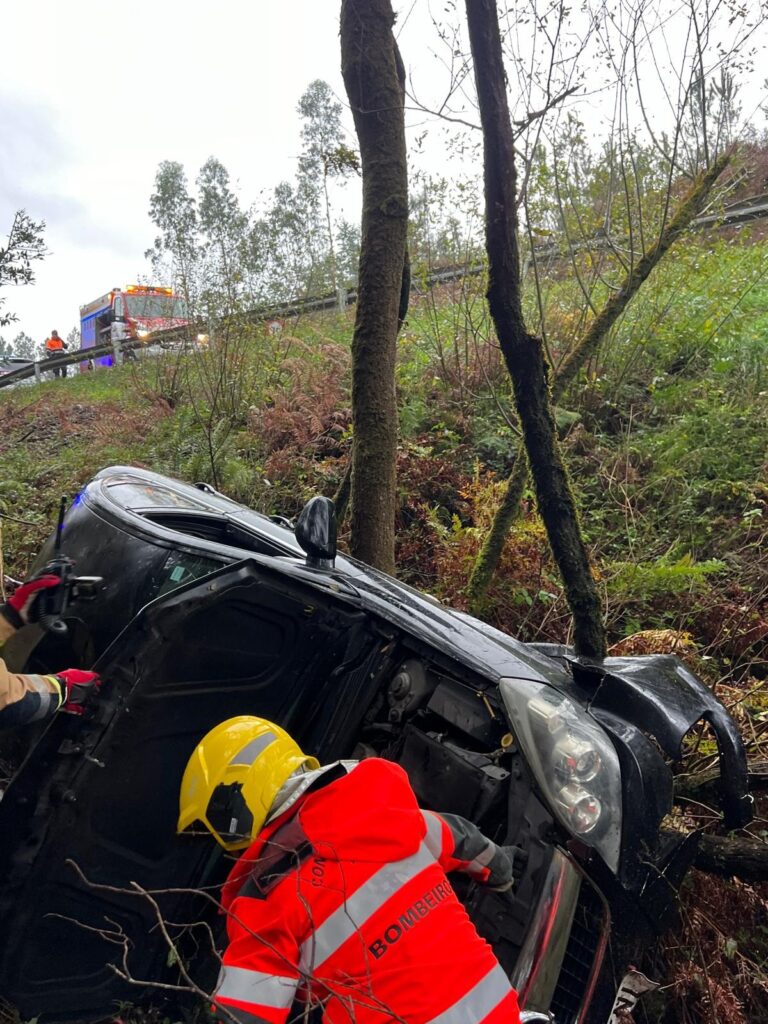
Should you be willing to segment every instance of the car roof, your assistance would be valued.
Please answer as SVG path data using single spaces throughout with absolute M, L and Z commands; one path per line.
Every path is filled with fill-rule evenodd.
M 134 467 L 115 466 L 104 469 L 95 476 L 88 486 L 99 484 L 104 495 L 120 508 L 139 514 L 150 511 L 213 512 L 227 517 L 266 538 L 289 555 L 304 557 L 291 528 L 230 499 L 207 484 L 192 485 L 147 470 Z

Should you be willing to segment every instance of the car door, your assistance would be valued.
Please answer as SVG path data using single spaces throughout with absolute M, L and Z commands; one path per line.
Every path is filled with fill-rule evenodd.
M 211 986 L 216 968 L 207 927 L 193 922 L 212 919 L 210 899 L 189 892 L 206 885 L 213 894 L 230 865 L 210 839 L 175 835 L 179 787 L 184 767 L 198 740 L 215 724 L 237 714 L 256 714 L 279 721 L 320 757 L 339 756 L 365 708 L 363 681 L 372 679 L 382 641 L 353 601 L 302 583 L 287 573 L 250 560 L 231 565 L 166 595 L 143 609 L 95 665 L 105 679 L 100 697 L 85 719 L 59 714 L 19 769 L 0 803 L 0 876 L 7 879 L 0 895 L 0 994 L 27 1016 L 47 1021 L 95 1020 L 114 1010 L 117 1000 L 134 1000 L 142 991 L 119 977 L 158 980 L 174 958 L 158 927 L 160 915 L 184 947 L 196 948 L 205 966 L 199 984 Z

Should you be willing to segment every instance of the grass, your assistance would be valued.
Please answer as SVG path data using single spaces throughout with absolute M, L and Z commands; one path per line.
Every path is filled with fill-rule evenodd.
M 768 388 L 765 377 L 768 342 L 768 247 L 697 241 L 678 248 L 673 261 L 653 277 L 567 399 L 563 443 L 599 583 L 604 590 L 610 639 L 626 653 L 677 650 L 715 682 L 726 679 L 753 756 L 765 758 L 765 639 L 768 628 Z M 97 471 L 108 464 L 140 465 L 192 481 L 206 479 L 235 498 L 268 513 L 294 514 L 313 493 L 333 495 L 345 469 L 350 447 L 350 313 L 304 317 L 273 338 L 256 328 L 229 340 L 227 353 L 169 354 L 124 366 L 0 392 L 0 509 L 6 572 L 22 577 L 54 522 L 60 494 L 72 495 Z M 397 378 L 402 439 L 398 457 L 398 566 L 401 577 L 462 608 L 470 566 L 493 515 L 515 447 L 510 386 L 484 308 L 480 278 L 466 286 L 415 299 L 399 342 Z M 570 619 L 530 494 L 527 513 L 511 531 L 499 573 L 488 595 L 484 617 L 523 639 L 568 640 Z M 708 932 L 706 955 L 720 956 L 719 936 L 732 936 L 732 901 L 754 913 L 767 889 L 718 883 L 701 897 L 687 893 L 688 914 L 720 914 L 721 924 Z M 746 1005 L 765 1008 L 766 973 L 759 963 L 729 958 L 717 978 L 722 1006 L 736 1006 L 741 985 Z M 576 332 L 576 287 L 566 275 L 548 282 L 548 333 L 556 353 L 566 351 Z M 696 998 L 696 929 L 687 930 L 670 958 L 674 999 Z

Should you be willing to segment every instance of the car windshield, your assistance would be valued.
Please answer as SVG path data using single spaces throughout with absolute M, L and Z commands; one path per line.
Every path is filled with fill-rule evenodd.
M 153 319 L 186 319 L 188 315 L 184 300 L 178 297 L 162 295 L 130 295 L 126 300 L 129 314 L 134 317 Z

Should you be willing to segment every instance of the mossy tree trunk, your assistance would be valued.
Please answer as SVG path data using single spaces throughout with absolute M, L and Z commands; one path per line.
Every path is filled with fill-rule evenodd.
M 347 462 L 343 476 L 333 497 L 336 513 L 337 523 L 340 528 L 343 523 L 347 513 L 351 494 L 352 466 L 352 458 L 350 457 Z M 404 325 L 408 311 L 409 305 L 411 282 L 411 269 L 409 252 L 406 247 L 401 283 L 398 316 L 398 331 Z
M 605 654 L 605 637 L 600 600 L 580 530 L 575 503 L 559 448 L 549 392 L 549 372 L 541 339 L 528 333 L 522 316 L 517 229 L 514 142 L 509 112 L 496 0 L 465 0 L 483 136 L 486 242 L 489 263 L 488 304 L 505 361 L 512 380 L 516 404 L 539 507 L 574 621 L 574 643 L 578 654 L 601 659 Z
M 553 379 L 552 402 L 559 401 L 580 370 L 596 351 L 618 319 L 673 244 L 702 210 L 716 181 L 730 162 L 731 154 L 726 152 L 692 184 L 675 214 L 661 233 L 655 245 L 650 248 L 627 275 L 621 287 L 611 296 Z M 522 499 L 528 479 L 528 469 L 523 449 L 520 445 L 502 501 L 475 562 L 468 586 L 469 605 L 475 609 L 479 607 L 500 561 L 507 534 L 520 513 Z
M 404 70 L 393 34 L 394 16 L 390 0 L 342 0 L 341 11 L 342 72 L 359 142 L 363 184 L 363 203 L 358 298 L 352 348 L 352 399 L 353 431 L 351 505 L 351 552 L 355 556 L 387 572 L 394 572 L 394 538 L 396 483 L 397 412 L 395 392 L 396 343 L 406 251 L 408 206 L 406 149 L 404 123 Z

